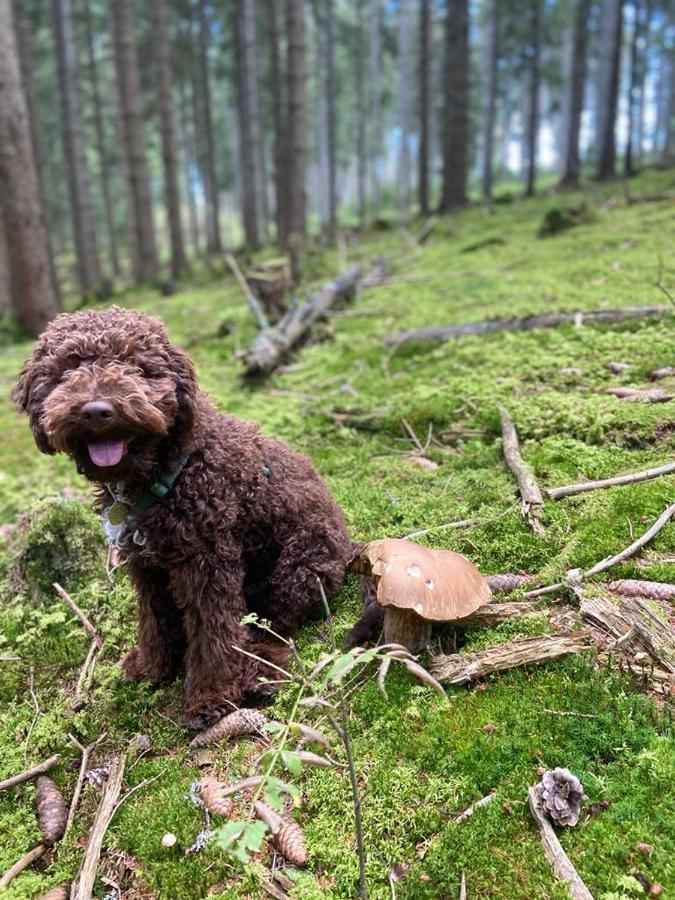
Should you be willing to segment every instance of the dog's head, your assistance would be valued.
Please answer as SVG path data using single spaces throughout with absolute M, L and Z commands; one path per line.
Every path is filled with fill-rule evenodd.
M 86 477 L 96 482 L 109 482 L 147 474 L 165 458 L 180 455 L 189 438 L 196 412 L 198 390 L 194 368 L 188 356 L 171 344 L 160 321 L 130 310 L 113 307 L 103 311 L 86 311 L 58 316 L 38 339 L 31 358 L 25 363 L 11 397 L 28 415 L 37 446 L 44 453 L 66 452 Z

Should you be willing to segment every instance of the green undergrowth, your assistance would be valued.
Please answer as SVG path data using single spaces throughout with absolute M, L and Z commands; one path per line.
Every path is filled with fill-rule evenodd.
M 534 536 L 515 503 L 514 481 L 502 460 L 498 406 L 506 405 L 520 433 L 523 453 L 543 487 L 638 470 L 670 461 L 675 447 L 674 402 L 649 404 L 621 401 L 605 392 L 613 386 L 647 386 L 651 370 L 675 363 L 672 315 L 610 327 L 593 325 L 471 337 L 440 345 L 409 344 L 394 350 L 383 343 L 389 332 L 497 317 L 669 303 L 656 281 L 675 292 L 673 172 L 650 172 L 624 186 L 496 205 L 490 217 L 477 208 L 439 221 L 426 244 L 416 250 L 395 227 L 349 237 L 350 262 L 388 255 L 393 266 L 391 283 L 372 289 L 329 319 L 318 341 L 303 348 L 283 370 L 255 388 L 241 383 L 238 355 L 256 331 L 237 285 L 225 272 L 198 273 L 168 299 L 145 290 L 115 299 L 162 317 L 175 341 L 190 350 L 204 387 L 224 410 L 252 420 L 311 456 L 344 509 L 355 540 L 427 531 L 419 541 L 464 552 L 485 572 L 526 571 L 547 583 L 574 567 L 587 567 L 630 544 L 675 498 L 675 477 L 544 503 L 544 535 Z M 396 864 L 406 875 L 395 885 L 398 898 L 457 897 L 463 872 L 471 897 L 564 898 L 564 889 L 553 881 L 525 802 L 539 767 L 569 766 L 584 784 L 591 811 L 560 840 L 596 898 L 633 897 L 642 877 L 675 893 L 675 758 L 669 707 L 651 700 L 641 683 L 601 666 L 589 655 L 531 671 L 513 671 L 472 689 L 450 689 L 447 703 L 397 670 L 390 675 L 386 701 L 372 680 L 351 686 L 352 727 L 363 806 L 371 897 L 391 897 L 388 875 Z M 134 599 L 123 572 L 108 581 L 98 522 L 87 506 L 88 489 L 66 458 L 40 456 L 25 421 L 11 408 L 7 394 L 30 344 L 6 346 L 0 356 L 0 576 L 3 596 L 0 630 L 0 779 L 57 751 L 63 755 L 54 777 L 70 797 L 79 761 L 67 733 L 87 744 L 105 733 L 96 761 L 102 763 L 139 733 L 149 734 L 154 749 L 126 771 L 127 789 L 148 781 L 117 812 L 109 830 L 101 873 L 142 897 L 173 900 L 262 896 L 268 853 L 243 870 L 214 846 L 195 856 L 184 855 L 202 826 L 201 812 L 189 802 L 189 787 L 200 771 L 187 752 L 188 734 L 178 726 L 182 688 L 127 685 L 120 680 L 119 659 L 134 641 Z M 358 872 L 348 778 L 340 768 L 302 774 L 303 805 L 297 814 L 306 832 L 310 862 L 306 873 L 292 873 L 297 899 L 356 897 Z M 59 850 L 15 880 L 6 897 L 27 898 L 75 874 L 98 795 L 88 786 L 74 827 Z M 33 811 L 34 787 L 0 793 L 0 870 L 40 840 Z M 90 639 L 50 585 L 61 581 L 104 635 L 104 646 L 84 706 L 75 711 L 71 700 Z M 612 576 L 674 581 L 672 525 L 665 528 L 642 556 L 615 569 Z M 514 624 L 469 631 L 459 649 L 465 654 L 514 637 L 541 634 L 549 625 L 543 613 Z M 227 779 L 250 774 L 259 746 L 246 740 L 214 750 L 209 770 Z M 588 212 L 575 226 L 542 240 L 536 236 L 548 210 L 584 203 Z M 334 603 L 338 638 L 352 625 L 361 604 L 357 579 L 351 575 Z M 318 621 L 300 634 L 299 651 L 310 662 L 330 646 L 326 623 Z M 309 259 L 316 280 L 335 275 L 338 255 L 329 251 Z M 496 799 L 460 825 L 453 820 L 463 809 L 494 790 Z M 293 701 L 287 692 L 277 699 L 273 713 L 283 718 Z M 477 520 L 469 529 L 442 527 L 465 517 Z M 611 361 L 631 365 L 617 376 L 605 366 Z M 178 836 L 174 848 L 161 846 L 167 831 Z M 415 431 L 420 447 L 413 445 L 405 424 Z M 675 390 L 675 379 L 658 385 Z

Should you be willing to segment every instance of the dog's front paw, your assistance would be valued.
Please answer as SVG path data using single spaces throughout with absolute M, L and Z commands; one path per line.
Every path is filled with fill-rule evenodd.
M 209 693 L 201 695 L 197 694 L 186 698 L 183 714 L 180 723 L 187 727 L 202 730 L 209 727 L 237 708 L 238 704 L 228 697 L 213 693 Z
M 125 681 L 134 682 L 138 682 L 149 676 L 147 668 L 139 647 L 135 647 L 127 653 L 121 663 Z

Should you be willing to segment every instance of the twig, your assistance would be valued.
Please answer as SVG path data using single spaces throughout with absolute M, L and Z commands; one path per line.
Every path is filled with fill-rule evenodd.
M 96 629 L 89 619 L 63 587 L 58 583 L 54 581 L 53 586 L 58 594 L 67 604 L 80 621 L 89 635 L 99 648 L 102 644 L 102 640 Z
M 262 330 L 269 328 L 269 323 L 257 298 L 254 294 L 242 273 L 240 268 L 234 256 L 230 253 L 226 253 L 225 258 L 236 280 L 244 293 L 247 302 L 257 322 L 259 328 Z
M 476 810 L 491 803 L 495 799 L 497 795 L 496 791 L 492 791 L 468 807 L 454 819 L 456 823 L 461 824 L 470 818 Z
M 539 520 L 539 516 L 543 502 L 543 496 L 531 470 L 525 464 L 522 458 L 516 428 L 509 414 L 503 407 L 499 409 L 501 424 L 504 458 L 517 480 L 522 501 L 521 512 L 526 517 L 535 534 L 542 534 L 544 530 Z
M 666 287 L 663 283 L 663 259 L 660 254 L 658 258 L 657 281 L 656 280 L 655 285 L 667 298 L 672 305 L 675 306 L 675 298 Z
M 7 888 L 16 876 L 38 859 L 44 855 L 46 848 L 44 844 L 39 844 L 26 853 L 9 868 L 5 872 L 0 879 L 0 889 Z
M 83 860 L 80 869 L 71 889 L 71 900 L 90 900 L 93 890 L 104 838 L 111 818 L 115 810 L 117 801 L 121 790 L 125 766 L 125 756 L 121 754 L 115 758 L 111 764 L 108 778 L 99 803 Z
M 597 718 L 597 715 L 593 714 L 588 714 L 579 712 L 571 711 L 554 710 L 546 708 L 545 707 L 542 711 L 547 714 L 559 716 L 564 717 L 570 717 L 593 718 Z
M 546 495 L 551 499 L 557 500 L 568 496 L 613 486 L 644 482 L 655 478 L 675 472 L 675 461 L 671 463 L 658 467 L 624 475 L 617 476 L 606 479 L 584 482 L 545 490 Z
M 427 239 L 438 222 L 439 220 L 439 215 L 434 214 L 423 223 L 419 230 L 413 234 L 413 239 L 417 245 L 424 243 Z
M 534 788 L 530 787 L 528 791 L 528 800 L 531 813 L 539 830 L 544 852 L 553 869 L 556 878 L 566 883 L 570 896 L 574 900 L 593 900 L 592 895 L 574 867 L 559 841 L 552 826 L 541 807 L 539 799 Z
M 423 536 L 436 531 L 454 528 L 470 528 L 484 525 L 490 523 L 506 516 L 512 512 L 519 503 L 517 500 L 505 510 L 494 516 L 483 519 L 467 519 L 459 520 L 431 527 L 413 532 L 402 536 L 402 539 L 412 539 Z
M 573 582 L 579 582 L 607 570 L 615 565 L 632 557 L 655 537 L 668 522 L 675 513 L 675 503 L 668 506 L 652 526 L 639 538 L 619 553 L 603 560 L 585 572 L 578 570 L 572 570 L 566 574 L 566 581 Z M 566 582 L 558 582 L 558 583 L 523 593 L 523 597 L 533 598 L 553 593 L 565 587 Z
M 128 791 L 116 804 L 110 816 L 109 822 L 111 821 L 119 809 L 133 794 L 147 786 L 161 777 L 167 772 L 165 768 L 155 775 L 140 782 Z
M 85 747 L 70 733 L 68 737 L 74 745 L 82 754 L 80 768 L 75 788 L 73 794 L 64 831 L 64 838 L 72 826 L 77 809 L 87 770 L 90 757 L 93 750 L 104 738 L 106 734 L 101 734 L 96 741 Z
M 92 641 L 89 651 L 81 669 L 76 686 L 73 702 L 73 708 L 77 710 L 83 705 L 83 700 L 82 696 L 85 690 L 89 688 L 92 680 L 99 648 L 96 641 Z
M 0 791 L 11 788 L 22 783 L 32 780 L 52 769 L 60 761 L 60 754 L 56 754 L 28 770 L 22 772 L 0 782 Z
M 467 895 L 466 878 L 463 870 L 461 877 L 460 889 L 459 896 L 458 900 L 467 900 Z
M 29 678 L 29 690 L 35 709 L 35 713 L 31 722 L 24 744 L 23 752 L 24 756 L 24 762 L 27 763 L 27 754 L 30 738 L 40 713 L 40 709 L 34 689 L 34 671 L 31 666 Z

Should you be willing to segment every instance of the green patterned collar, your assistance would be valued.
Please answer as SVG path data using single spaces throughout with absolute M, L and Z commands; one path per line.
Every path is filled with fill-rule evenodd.
M 173 471 L 161 474 L 157 480 L 153 481 L 139 497 L 132 501 L 123 500 L 119 491 L 108 488 L 115 502 L 105 511 L 105 517 L 111 526 L 118 527 L 123 526 L 126 532 L 133 534 L 138 530 L 138 517 L 164 498 L 170 491 L 179 475 L 189 460 L 189 456 L 185 455 L 180 458 L 177 466 Z

